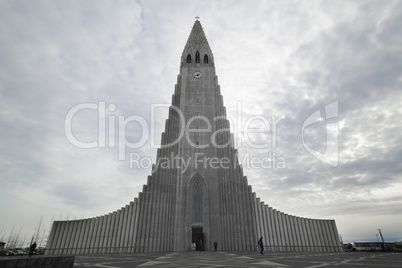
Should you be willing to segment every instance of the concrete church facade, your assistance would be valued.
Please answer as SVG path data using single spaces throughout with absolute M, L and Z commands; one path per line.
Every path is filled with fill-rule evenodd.
M 243 173 L 231 135 L 222 96 L 215 71 L 214 57 L 201 25 L 197 19 L 193 27 L 181 57 L 180 71 L 162 137 L 161 147 L 157 152 L 157 163 L 142 190 L 134 201 L 119 210 L 104 216 L 79 220 L 55 221 L 48 240 L 47 255 L 66 254 L 153 252 L 188 251 L 203 246 L 205 250 L 213 250 L 213 243 L 218 242 L 218 251 L 256 251 L 258 238 L 263 236 L 267 251 L 297 251 L 338 252 L 343 251 L 334 220 L 321 220 L 305 218 L 289 215 L 274 209 L 257 198 Z M 180 161 L 186 161 L 188 165 L 185 169 Z

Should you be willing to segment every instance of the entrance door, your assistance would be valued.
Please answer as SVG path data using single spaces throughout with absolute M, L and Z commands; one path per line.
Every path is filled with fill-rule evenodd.
M 192 227 L 192 240 L 193 246 L 195 242 L 195 248 L 198 252 L 200 249 L 201 246 L 203 251 L 204 249 L 204 242 L 203 231 L 203 227 Z

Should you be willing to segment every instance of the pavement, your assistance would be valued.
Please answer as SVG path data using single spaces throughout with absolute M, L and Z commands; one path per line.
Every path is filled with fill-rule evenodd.
M 370 268 L 374 267 L 389 268 L 398 268 L 402 267 L 402 253 L 366 252 L 324 253 L 267 253 L 263 256 L 257 252 L 204 252 L 184 252 L 162 253 L 148 253 L 89 255 L 77 255 L 75 259 L 74 268 L 94 267 L 113 268 L 150 267 L 170 268 L 171 267 L 179 268 L 184 267 L 252 267 L 287 267 L 304 268 L 333 267 L 342 268 L 355 267 Z

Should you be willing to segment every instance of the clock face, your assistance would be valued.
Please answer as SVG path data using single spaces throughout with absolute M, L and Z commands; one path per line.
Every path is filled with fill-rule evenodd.
M 193 73 L 193 77 L 196 79 L 200 79 L 202 77 L 202 73 L 200 71 L 196 71 Z

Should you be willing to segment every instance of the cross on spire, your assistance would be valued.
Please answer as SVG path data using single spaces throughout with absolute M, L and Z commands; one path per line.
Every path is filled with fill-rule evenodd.
M 197 20 L 197 22 L 200 17 L 198 16 L 197 16 L 195 17 Z

